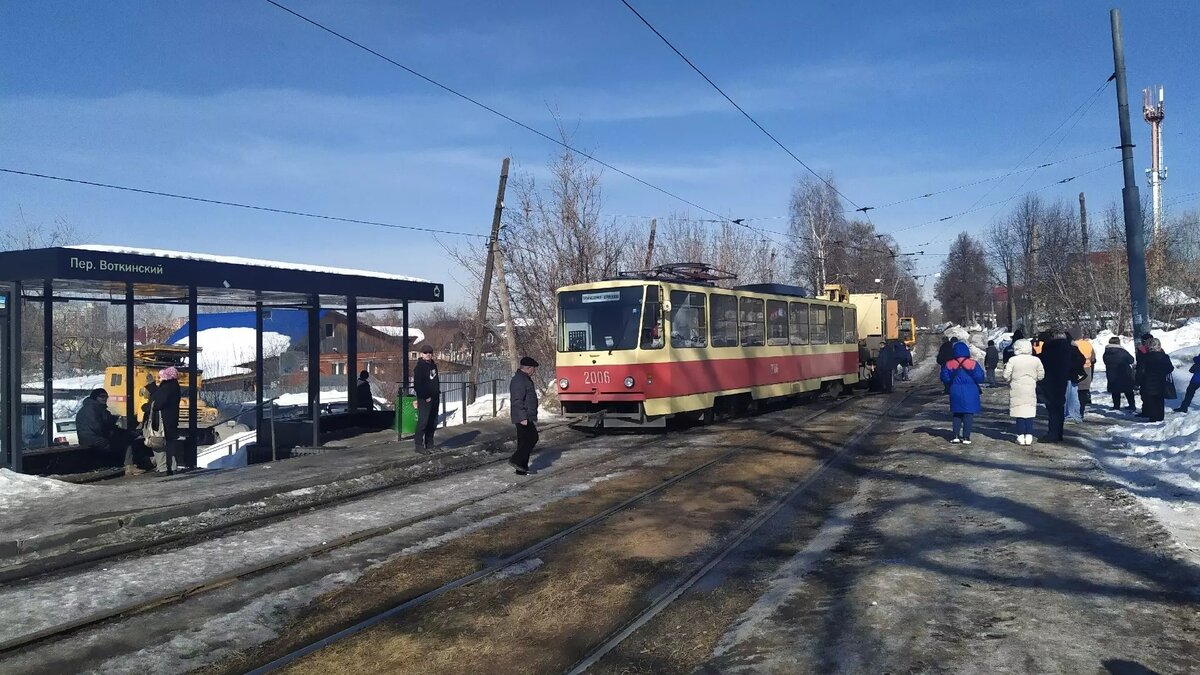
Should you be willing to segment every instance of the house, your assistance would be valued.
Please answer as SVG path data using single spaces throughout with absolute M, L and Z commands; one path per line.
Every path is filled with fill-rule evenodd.
M 448 363 L 469 364 L 472 356 L 472 344 L 474 340 L 474 327 L 471 323 L 452 319 L 445 319 L 426 324 L 423 329 L 424 342 L 433 347 L 436 360 Z M 497 355 L 500 351 L 500 335 L 491 326 L 485 326 L 482 356 Z

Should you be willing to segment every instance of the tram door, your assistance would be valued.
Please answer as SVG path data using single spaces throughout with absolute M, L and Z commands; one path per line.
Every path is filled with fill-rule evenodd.
M 14 421 L 12 417 L 12 394 L 9 390 L 11 384 L 8 341 L 9 337 L 9 325 L 10 289 L 0 285 L 0 466 L 12 466 L 12 458 L 10 454 L 10 430 Z M 15 423 L 20 424 L 19 419 Z

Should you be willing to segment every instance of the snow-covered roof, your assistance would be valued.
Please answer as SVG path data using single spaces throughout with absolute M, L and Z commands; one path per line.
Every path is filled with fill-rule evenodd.
M 393 280 L 432 283 L 427 280 L 414 277 L 346 268 L 340 268 L 298 263 L 292 263 L 240 257 L 182 252 L 168 250 L 88 244 L 63 247 L 69 249 L 96 252 L 146 256 L 151 257 L 264 267 L 279 269 L 302 271 Z
M 374 329 L 388 335 L 395 337 L 402 337 L 404 333 L 403 326 L 378 325 L 376 326 L 370 326 Z M 413 344 L 421 342 L 424 338 L 424 333 L 419 329 L 410 327 L 408 332 Z
M 206 379 L 210 379 L 253 372 L 241 365 L 255 360 L 255 329 L 242 327 L 221 327 L 198 331 L 198 366 Z M 264 358 L 280 355 L 290 347 L 292 341 L 288 336 L 272 332 L 263 332 L 263 352 Z M 185 336 L 173 343 L 186 346 L 190 340 Z

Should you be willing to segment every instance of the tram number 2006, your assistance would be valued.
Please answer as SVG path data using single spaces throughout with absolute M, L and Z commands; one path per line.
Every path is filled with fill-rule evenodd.
M 611 377 L 609 371 L 585 371 L 585 384 L 607 384 L 611 383 Z

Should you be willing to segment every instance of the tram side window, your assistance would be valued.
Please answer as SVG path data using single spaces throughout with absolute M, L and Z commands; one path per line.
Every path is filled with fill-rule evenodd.
M 828 340 L 827 331 L 827 319 L 826 308 L 824 305 L 814 304 L 810 306 L 809 318 L 810 328 L 810 338 L 811 344 L 818 345 L 827 344 Z
M 844 339 L 843 330 L 844 326 L 843 321 L 843 307 L 832 306 L 828 308 L 828 342 L 831 344 L 842 344 Z
M 767 300 L 767 345 L 772 346 L 789 345 L 788 309 L 786 301 Z
M 712 294 L 709 299 L 710 303 L 712 324 L 711 345 L 715 347 L 723 347 L 738 346 L 737 299 L 731 295 Z
M 805 345 L 809 344 L 809 306 L 807 303 L 793 302 L 790 305 L 790 343 L 793 345 Z
M 704 293 L 681 291 L 672 291 L 670 295 L 671 313 L 670 317 L 671 347 L 676 348 L 702 348 L 707 346 L 707 319 Z
M 845 313 L 845 344 L 853 344 L 857 342 L 857 316 L 855 308 L 846 308 Z
M 660 287 L 655 285 L 648 285 L 646 289 L 644 309 L 642 313 L 642 325 L 640 345 L 641 349 L 658 349 L 664 347 L 664 341 L 662 331 L 662 318 L 660 306 Z
M 740 298 L 740 322 L 741 346 L 764 346 L 764 303 L 763 299 L 747 298 Z

